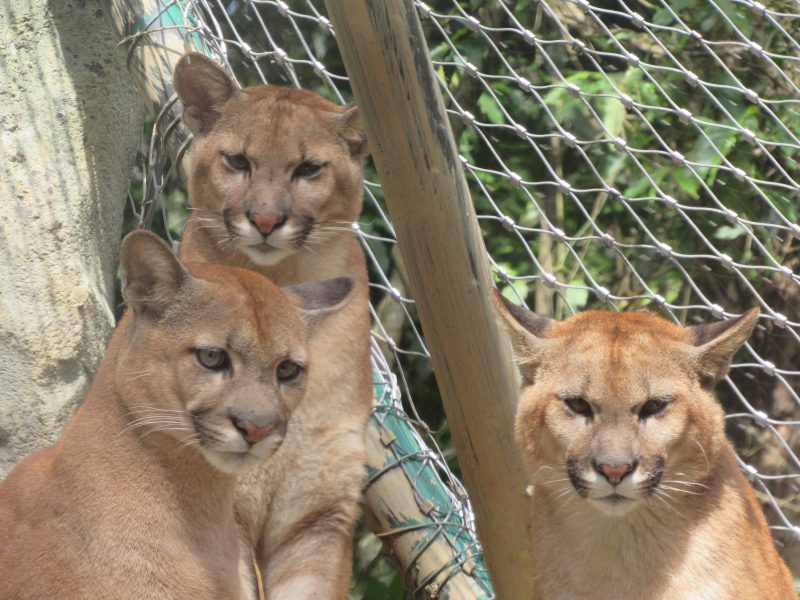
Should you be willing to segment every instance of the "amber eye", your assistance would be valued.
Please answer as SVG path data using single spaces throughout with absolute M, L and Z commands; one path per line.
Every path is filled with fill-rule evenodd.
M 290 360 L 285 360 L 278 365 L 276 372 L 277 379 L 281 382 L 288 382 L 297 378 L 302 371 L 302 367 L 298 364 Z
M 244 154 L 223 152 L 222 155 L 226 165 L 231 169 L 236 171 L 249 172 L 250 170 L 250 162 Z
M 642 420 L 662 414 L 668 407 L 672 400 L 671 398 L 650 398 L 641 407 L 639 413 L 639 418 Z
M 293 179 L 310 179 L 317 176 L 321 172 L 325 165 L 324 163 L 319 163 L 311 161 L 305 161 L 296 167 L 292 176 Z
M 224 350 L 216 348 L 200 348 L 195 350 L 195 354 L 198 361 L 203 367 L 213 371 L 219 371 L 224 370 L 230 367 L 230 360 L 228 355 Z
M 577 396 L 570 396 L 562 398 L 565 404 L 571 412 L 589 419 L 593 419 L 593 410 L 587 401 L 581 397 Z

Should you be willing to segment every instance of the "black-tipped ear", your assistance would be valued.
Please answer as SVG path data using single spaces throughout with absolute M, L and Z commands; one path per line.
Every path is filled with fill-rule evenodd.
M 688 327 L 694 347 L 692 352 L 702 376 L 709 378 L 715 383 L 719 381 L 727 374 L 731 360 L 736 352 L 744 343 L 751 334 L 756 324 L 759 314 L 759 308 L 753 308 L 742 316 L 732 319 L 708 324 L 704 324 Z
M 190 277 L 186 270 L 163 240 L 151 232 L 143 230 L 135 230 L 127 235 L 121 243 L 121 262 L 124 273 L 122 292 L 124 298 L 134 313 L 158 317 L 173 300 L 178 291 Z
M 342 277 L 320 281 L 315 281 L 281 288 L 293 298 L 307 322 L 312 326 L 324 318 L 338 311 L 350 301 L 354 293 L 355 287 L 354 282 L 351 278 Z
M 368 154 L 368 148 L 366 135 L 362 126 L 359 108 L 354 103 L 350 103 L 341 107 L 339 112 L 332 118 L 334 125 L 338 131 L 338 135 L 342 138 L 347 145 L 352 157 L 362 158 Z
M 219 107 L 240 92 L 238 86 L 221 67 L 206 57 L 198 53 L 191 53 L 182 57 L 176 66 L 173 77 L 173 85 L 184 108 L 182 118 L 187 127 L 198 137 L 208 133 L 220 117 Z
M 522 367 L 538 363 L 540 355 L 547 343 L 544 336 L 552 325 L 553 321 L 546 317 L 537 314 L 522 306 L 516 305 L 508 300 L 496 289 L 491 289 L 491 299 L 497 312 L 503 320 L 507 330 L 510 334 L 516 360 Z

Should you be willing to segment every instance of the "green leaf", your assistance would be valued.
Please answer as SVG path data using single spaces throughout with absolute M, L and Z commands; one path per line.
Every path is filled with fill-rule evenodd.
M 735 144 L 737 137 L 736 131 L 729 129 L 718 127 L 708 127 L 704 129 L 706 136 L 699 136 L 693 149 L 689 152 L 687 157 L 690 161 L 714 165 L 718 165 L 722 163 L 722 156 L 727 156 Z
M 611 136 L 617 137 L 622 133 L 624 121 L 626 116 L 626 110 L 621 101 L 615 98 L 606 98 L 603 107 L 603 112 L 602 117 L 604 125 L 609 132 Z
M 582 288 L 573 288 L 564 288 L 563 293 L 567 301 L 574 310 L 582 310 L 588 301 L 589 293 L 588 289 Z M 577 279 L 570 282 L 570 285 L 580 286 L 584 286 L 587 284 L 581 279 Z
M 745 233 L 745 229 L 740 225 L 736 225 L 734 226 L 721 226 L 716 229 L 713 235 L 714 239 L 725 240 L 731 240 L 737 238 Z
M 475 163 L 474 151 L 478 145 L 478 134 L 474 127 L 466 127 L 463 131 L 458 142 L 459 146 L 459 153 L 465 156 L 470 163 Z
M 663 25 L 661 26 L 669 25 L 673 22 L 673 18 L 671 13 L 666 9 L 660 9 L 654 14 L 653 19 L 653 23 L 657 25 Z
M 629 198 L 636 198 L 646 196 L 654 196 L 655 191 L 649 180 L 645 177 L 640 175 L 634 178 L 633 182 L 624 189 L 623 195 Z
M 451 56 L 452 52 L 449 45 L 444 42 L 433 46 L 429 50 L 431 60 L 438 61 L 442 61 Z
M 539 225 L 541 218 L 538 210 L 534 204 L 530 202 L 526 202 L 525 206 L 519 220 L 519 225 L 526 227 L 534 227 Z
M 521 280 L 515 280 L 510 282 L 502 288 L 501 294 L 507 299 L 515 303 L 519 303 L 520 300 L 525 301 L 528 295 L 528 282 Z M 503 267 L 512 274 L 514 273 L 515 269 L 509 265 L 503 263 Z
M 707 166 L 695 167 L 696 172 L 704 179 L 707 185 L 712 186 L 719 171 L 714 167 L 723 163 L 723 156 L 727 157 L 736 144 L 737 138 L 737 133 L 729 129 L 717 127 L 709 128 L 704 129 L 706 136 L 699 136 L 694 147 L 687 155 L 687 159 Z
M 697 199 L 700 186 L 700 180 L 687 168 L 678 168 L 672 172 L 675 180 L 678 184 L 680 188 L 685 194 L 694 199 Z
M 649 180 L 652 179 L 653 183 L 660 186 L 662 182 L 665 178 L 674 173 L 675 168 L 662 166 L 650 172 L 650 179 L 643 176 L 637 176 L 633 183 L 625 189 L 624 194 L 626 197 L 635 198 L 646 197 L 655 195 L 655 189 Z
M 502 112 L 499 108 L 494 98 L 486 93 L 482 93 L 478 99 L 478 105 L 481 111 L 489 120 L 492 124 L 505 124 L 505 118 Z
M 677 13 L 687 8 L 694 7 L 696 0 L 673 0 L 670 5 L 673 11 Z
M 737 5 L 730 0 L 716 0 L 717 4 L 722 12 L 736 25 L 746 37 L 750 37 L 753 30 L 753 23 L 749 15 L 739 11 Z

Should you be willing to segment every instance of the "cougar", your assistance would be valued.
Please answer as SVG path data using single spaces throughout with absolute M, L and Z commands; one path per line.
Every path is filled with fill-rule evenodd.
M 244 534 L 255 550 L 270 600 L 346 599 L 352 563 L 352 538 L 364 477 L 366 426 L 372 398 L 369 351 L 368 283 L 364 255 L 351 229 L 362 208 L 362 159 L 367 149 L 356 106 L 337 106 L 309 91 L 265 85 L 240 89 L 220 67 L 197 53 L 182 57 L 174 73 L 174 86 L 183 105 L 183 120 L 194 135 L 188 169 L 191 216 L 184 231 L 180 253 L 185 258 L 252 269 L 281 285 L 345 276 L 355 280 L 354 300 L 319 326 L 308 350 L 315 367 L 309 374 L 306 399 L 292 417 L 285 442 L 268 465 L 243 477 L 237 490 L 236 513 Z
M 495 291 L 493 300 L 510 333 L 524 382 L 516 419 L 516 438 L 533 481 L 531 504 L 534 544 L 531 566 L 536 576 L 535 599 L 602 600 L 797 600 L 790 573 L 778 554 L 754 492 L 744 476 L 724 432 L 724 413 L 712 389 L 727 373 L 732 356 L 751 334 L 759 315 L 756 308 L 736 319 L 682 328 L 650 313 L 583 312 L 557 323 L 507 301 Z
M 308 346 L 308 335 L 317 322 L 347 304 L 352 285 L 346 278 L 281 289 L 250 270 L 180 263 L 165 243 L 152 233 L 137 230 L 123 240 L 121 260 L 125 274 L 123 293 L 130 308 L 116 330 L 88 396 L 55 444 L 22 460 L 0 487 L 0 597 L 17 600 L 53 598 L 162 599 L 210 600 L 252 598 L 251 552 L 243 546 L 233 515 L 236 476 L 272 457 L 286 437 L 288 419 L 303 397 L 312 367 Z

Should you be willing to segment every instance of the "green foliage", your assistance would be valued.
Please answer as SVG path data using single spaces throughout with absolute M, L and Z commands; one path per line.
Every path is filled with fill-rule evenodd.
M 480 213 L 494 217 L 481 220 L 489 252 L 511 277 L 518 295 L 529 300 L 538 283 L 533 279 L 513 279 L 538 274 L 553 274 L 559 282 L 557 293 L 539 294 L 536 309 L 559 316 L 600 304 L 591 289 L 596 284 L 633 299 L 616 302 L 618 308 L 647 305 L 650 292 L 662 295 L 668 303 L 691 304 L 693 293 L 670 261 L 641 247 L 665 240 L 676 254 L 701 256 L 712 254 L 705 239 L 725 242 L 726 251 L 738 260 L 753 255 L 749 246 L 754 235 L 767 240 L 760 262 L 782 261 L 788 252 L 784 240 L 741 222 L 730 223 L 718 212 L 701 210 L 706 207 L 731 209 L 747 221 L 774 222 L 778 211 L 791 222 L 797 218 L 797 197 L 777 187 L 760 186 L 755 190 L 749 180 L 768 180 L 776 165 L 790 172 L 797 167 L 796 147 L 770 146 L 771 159 L 742 134 L 741 127 L 756 132 L 762 141 L 788 143 L 799 112 L 794 104 L 772 104 L 769 112 L 747 101 L 739 82 L 760 94 L 791 97 L 791 87 L 764 77 L 756 57 L 704 53 L 680 28 L 675 16 L 710 39 L 728 39 L 738 31 L 776 54 L 790 54 L 789 41 L 775 34 L 763 23 L 755 27 L 751 12 L 729 0 L 713 4 L 698 0 L 680 0 L 644 15 L 648 20 L 671 29 L 657 29 L 658 45 L 648 34 L 620 22 L 606 22 L 615 39 L 602 33 L 581 38 L 593 52 L 592 58 L 544 42 L 561 37 L 560 29 L 525 2 L 511 8 L 520 23 L 541 23 L 535 33 L 544 43 L 533 50 L 523 50 L 510 36 L 493 40 L 505 48 L 501 60 L 489 44 L 482 44 L 466 22 L 448 31 L 457 49 L 443 41 L 432 46 L 439 73 L 460 105 L 476 114 L 478 128 L 456 124 L 460 152 L 471 164 L 481 166 L 468 174 Z M 495 27 L 509 26 L 506 16 L 486 3 L 470 7 Z M 487 75 L 477 83 L 459 65 L 467 61 Z M 500 219 L 504 214 L 513 218 L 524 240 L 510 234 Z M 624 51 L 634 54 L 646 65 L 665 65 L 673 68 L 640 67 L 625 60 Z M 612 235 L 618 246 L 613 250 L 598 242 L 599 231 Z M 528 93 L 513 81 L 521 76 L 534 85 Z M 550 233 L 556 228 L 566 233 L 568 248 Z M 696 73 L 709 92 L 687 79 L 686 72 Z M 550 183 L 559 179 L 569 184 L 572 194 Z M 677 54 L 679 65 L 664 53 L 663 46 Z M 710 278 L 690 264 L 693 277 Z M 600 33 L 588 19 L 583 24 L 591 33 Z M 573 134 L 578 142 L 570 145 L 562 132 Z M 585 271 L 590 273 L 596 283 L 588 286 Z M 632 266 L 644 281 L 630 277 Z M 741 169 L 740 176 L 731 176 L 730 167 Z M 615 187 L 619 196 L 603 192 Z M 676 115 L 677 107 L 689 112 Z

